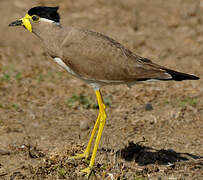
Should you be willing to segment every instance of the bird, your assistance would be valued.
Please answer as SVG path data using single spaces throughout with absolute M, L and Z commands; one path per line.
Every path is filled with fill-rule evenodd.
M 96 135 L 96 138 L 89 165 L 81 171 L 85 173 L 87 177 L 89 177 L 94 166 L 97 151 L 107 117 L 106 112 L 106 108 L 100 90 L 103 86 L 110 85 L 115 85 L 122 84 L 130 86 L 134 85 L 138 83 L 143 83 L 149 81 L 168 81 L 172 80 L 176 81 L 189 80 L 198 80 L 199 77 L 189 74 L 176 71 L 157 64 L 152 62 L 150 59 L 142 57 L 131 51 L 115 40 L 101 33 L 86 29 L 75 27 L 64 27 L 60 22 L 60 16 L 58 12 L 59 7 L 38 6 L 30 8 L 24 17 L 10 23 L 9 26 L 21 26 L 37 36 L 41 41 L 47 52 L 57 64 L 74 76 L 89 84 L 95 91 L 99 109 L 99 113 L 86 148 L 82 154 L 76 154 L 70 158 L 77 159 L 84 158 L 86 159 L 90 157 L 90 153 L 93 140 Z

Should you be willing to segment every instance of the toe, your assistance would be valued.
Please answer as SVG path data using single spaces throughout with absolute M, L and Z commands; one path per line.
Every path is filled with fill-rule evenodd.
M 91 174 L 92 171 L 90 167 L 88 167 L 86 168 L 81 170 L 81 172 L 85 173 L 86 174 L 86 178 L 89 178 Z
M 83 159 L 83 158 L 87 159 L 88 158 L 88 154 L 85 152 L 83 153 L 76 153 L 75 156 L 72 156 L 68 158 L 70 159 Z

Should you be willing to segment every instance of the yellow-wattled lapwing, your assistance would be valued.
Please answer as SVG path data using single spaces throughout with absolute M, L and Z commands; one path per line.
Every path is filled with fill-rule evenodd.
M 29 31 L 35 34 L 43 43 L 48 53 L 53 59 L 57 63 L 74 76 L 86 82 L 94 88 L 99 106 L 99 114 L 95 124 L 86 149 L 83 154 L 78 154 L 72 158 L 88 158 L 90 154 L 91 145 L 95 134 L 98 128 L 98 131 L 89 166 L 83 170 L 89 176 L 95 161 L 96 154 L 106 119 L 105 105 L 104 104 L 100 92 L 100 88 L 105 85 L 125 84 L 130 86 L 138 82 L 142 82 L 154 80 L 161 80 L 165 81 L 172 80 L 178 81 L 187 80 L 198 80 L 199 78 L 193 75 L 178 72 L 156 64 L 150 60 L 139 56 L 129 50 L 114 40 L 102 34 L 88 30 L 72 27 L 63 27 L 60 23 L 60 17 L 57 11 L 59 7 L 40 7 L 32 7 L 24 17 L 9 24 L 9 26 L 23 26 Z

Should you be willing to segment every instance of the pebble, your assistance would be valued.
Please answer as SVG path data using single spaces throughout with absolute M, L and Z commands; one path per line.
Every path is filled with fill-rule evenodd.
M 87 120 L 81 120 L 80 123 L 80 129 L 83 130 L 88 130 L 89 128 L 89 121 Z
M 153 108 L 152 104 L 148 103 L 145 105 L 145 110 L 148 111 L 154 110 L 153 109 Z
M 9 155 L 11 152 L 7 150 L 0 149 L 0 155 Z

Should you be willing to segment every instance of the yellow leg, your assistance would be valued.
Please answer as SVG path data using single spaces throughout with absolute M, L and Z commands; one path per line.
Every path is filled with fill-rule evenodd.
M 96 154 L 99 144 L 102 134 L 103 129 L 106 121 L 106 117 L 105 106 L 103 103 L 102 97 L 99 90 L 96 90 L 96 95 L 99 107 L 99 117 L 100 115 L 99 124 L 99 128 L 95 143 L 92 155 L 89 166 L 81 171 L 87 173 L 87 176 L 88 178 L 91 173 L 91 171 L 93 167 L 95 160 Z
M 90 137 L 87 147 L 84 152 L 80 154 L 81 153 L 77 153 L 75 156 L 73 156 L 68 159 L 80 159 L 85 158 L 86 160 L 89 156 L 92 143 L 92 142 L 94 138 L 94 136 L 96 132 L 99 125 L 101 114 L 100 116 L 100 112 L 99 114 L 96 121 Z

